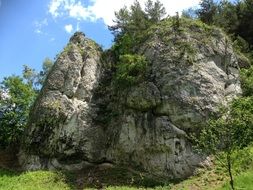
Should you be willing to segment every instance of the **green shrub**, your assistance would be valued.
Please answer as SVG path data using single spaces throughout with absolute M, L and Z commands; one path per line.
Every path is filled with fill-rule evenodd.
M 233 47 L 237 50 L 241 52 L 248 52 L 249 50 L 249 45 L 247 41 L 241 37 L 239 36 L 237 36 L 233 43 Z
M 116 86 L 120 88 L 126 88 L 136 84 L 140 82 L 144 79 L 146 73 L 147 67 L 147 62 L 144 56 L 127 54 L 119 57 L 119 62 L 117 66 L 116 74 L 115 78 Z
M 246 96 L 252 96 L 253 94 L 253 66 L 252 66 L 248 69 L 242 69 L 240 74 L 241 80 L 241 84 L 243 92 L 243 95 Z
M 115 55 L 118 59 L 120 55 L 122 55 L 130 53 L 133 51 L 133 47 L 134 47 L 136 42 L 133 38 L 133 37 L 128 34 L 123 35 L 119 40 L 118 38 L 118 41 L 113 45 L 112 49 L 115 54 Z

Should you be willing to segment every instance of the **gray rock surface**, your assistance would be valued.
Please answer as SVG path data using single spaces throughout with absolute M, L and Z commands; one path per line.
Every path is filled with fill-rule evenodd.
M 104 154 L 102 150 L 104 146 L 103 133 L 103 128 L 96 126 L 93 122 L 93 118 L 96 117 L 96 106 L 92 99 L 94 91 L 97 88 L 99 79 L 102 72 L 101 68 L 102 64 L 100 59 L 102 51 L 93 41 L 88 39 L 81 33 L 76 33 L 70 40 L 69 44 L 65 47 L 64 51 L 60 54 L 50 73 L 42 90 L 31 112 L 29 124 L 29 128 L 27 131 L 24 144 L 28 147 L 29 152 L 26 151 L 27 157 L 21 156 L 20 160 L 23 166 L 28 169 L 46 168 L 53 166 L 60 168 L 69 164 L 79 164 L 83 161 L 96 162 L 100 162 Z
M 108 59 L 104 59 L 101 49 L 92 41 L 88 39 L 81 33 L 77 33 L 71 38 L 69 43 L 59 56 L 44 85 L 42 90 L 32 109 L 29 124 L 24 141 L 24 145 L 20 155 L 20 161 L 25 169 L 52 168 L 60 168 L 70 170 L 81 169 L 91 165 L 109 162 L 116 165 L 125 165 L 144 170 L 158 176 L 165 176 L 173 179 L 178 178 L 184 178 L 192 174 L 197 166 L 200 166 L 203 159 L 200 155 L 194 153 L 187 137 L 189 133 L 202 126 L 211 115 L 216 113 L 221 105 L 226 106 L 228 102 L 241 93 L 238 71 L 238 64 L 236 56 L 227 37 L 219 29 L 203 28 L 190 22 L 186 29 L 176 34 L 165 22 L 165 25 L 152 28 L 150 37 L 139 49 L 139 54 L 144 55 L 148 61 L 148 75 L 143 82 L 117 93 L 113 85 L 113 73 L 108 66 Z

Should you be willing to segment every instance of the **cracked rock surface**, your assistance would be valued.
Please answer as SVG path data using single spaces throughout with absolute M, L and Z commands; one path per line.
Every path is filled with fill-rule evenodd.
M 71 170 L 83 169 L 88 166 L 95 165 L 107 162 L 117 165 L 124 165 L 140 169 L 158 176 L 165 176 L 172 179 L 189 177 L 204 159 L 194 152 L 187 137 L 189 133 L 202 126 L 211 115 L 216 113 L 221 105 L 226 106 L 228 102 L 241 93 L 237 59 L 230 43 L 222 32 L 217 29 L 207 33 L 197 26 L 190 26 L 188 31 L 172 38 L 169 34 L 174 32 L 164 26 L 162 30 L 154 28 L 151 37 L 139 47 L 138 54 L 145 55 L 148 61 L 148 75 L 144 81 L 119 93 L 114 91 L 113 84 L 113 72 L 109 58 L 104 58 L 102 49 L 94 42 L 79 32 L 74 35 L 56 61 L 32 109 L 28 126 L 19 159 L 24 169 L 30 170 L 47 168 L 51 169 L 55 168 Z M 208 37 L 208 42 L 202 41 Z M 164 30 L 169 33 L 164 35 Z M 201 34 L 200 38 L 197 33 Z

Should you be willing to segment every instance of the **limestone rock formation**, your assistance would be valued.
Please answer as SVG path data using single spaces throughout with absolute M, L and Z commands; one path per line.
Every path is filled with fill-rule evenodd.
M 202 157 L 193 152 L 192 147 L 186 136 L 197 128 L 203 126 L 209 117 L 217 112 L 220 105 L 225 105 L 235 97 L 241 93 L 238 70 L 238 61 L 229 41 L 221 30 L 213 28 L 204 28 L 194 23 L 187 23 L 184 29 L 175 32 L 169 23 L 164 22 L 151 29 L 149 38 L 138 49 L 137 53 L 146 57 L 148 61 L 147 76 L 142 82 L 116 93 L 113 81 L 113 71 L 110 67 L 109 59 L 102 56 L 103 52 L 93 41 L 88 39 L 81 33 L 77 33 L 71 38 L 69 43 L 59 56 L 45 83 L 41 92 L 31 112 L 29 124 L 24 141 L 24 145 L 20 154 L 20 161 L 25 169 L 54 168 L 61 168 L 71 170 L 82 169 L 89 165 L 98 164 L 109 162 L 116 165 L 125 165 L 144 170 L 153 174 L 173 178 L 183 178 L 192 174 L 194 170 L 202 161 Z
M 52 69 L 32 110 L 30 116 L 29 128 L 27 132 L 24 144 L 28 145 L 29 149 L 29 154 L 31 154 L 28 158 L 21 154 L 20 159 L 26 169 L 32 169 L 54 167 L 62 167 L 69 164 L 64 162 L 78 162 L 77 167 L 82 167 L 87 164 L 86 161 L 93 162 L 99 162 L 104 144 L 103 137 L 103 129 L 96 126 L 93 122 L 93 118 L 96 117 L 96 105 L 92 100 L 94 91 L 98 85 L 99 78 L 102 72 L 101 53 L 100 47 L 91 40 L 87 39 L 82 33 L 76 33 L 70 40 L 69 44 L 65 48 L 58 58 Z M 75 167 L 74 165 L 68 167 Z

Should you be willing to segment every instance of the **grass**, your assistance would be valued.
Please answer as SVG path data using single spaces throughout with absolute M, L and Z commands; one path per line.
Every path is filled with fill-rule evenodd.
M 3 190 L 45 190 L 49 189 L 52 190 L 70 190 L 71 188 L 66 182 L 64 175 L 58 172 L 43 171 L 39 171 L 20 173 L 8 171 L 9 170 L 0 169 L 0 189 Z
M 112 168 L 108 169 L 94 168 L 88 169 L 74 173 L 66 172 L 43 171 L 17 172 L 4 169 L 0 169 L 0 190 L 48 190 L 46 189 L 53 190 L 92 190 L 92 189 L 96 190 L 101 188 L 109 190 L 115 190 L 156 189 L 170 189 L 169 186 L 163 187 L 160 186 L 163 182 L 158 179 L 152 178 L 144 174 L 129 170 L 125 168 Z
M 199 170 L 198 174 L 184 181 L 174 184 L 166 179 L 164 179 L 157 177 L 151 177 L 148 173 L 138 172 L 128 168 L 122 168 L 110 166 L 99 166 L 85 169 L 85 170 L 77 172 L 64 172 L 42 171 L 20 172 L 11 171 L 0 168 L 0 190 L 69 190 L 94 190 L 98 189 L 115 190 L 153 190 L 151 189 L 160 190 L 229 190 L 229 186 L 228 179 L 225 168 L 217 162 L 213 168 Z M 253 147 L 251 147 L 245 152 L 237 152 L 241 157 L 236 156 L 236 163 L 234 163 L 234 170 L 240 173 L 235 176 L 235 186 L 237 190 L 253 190 L 253 163 L 252 159 L 253 151 Z
M 252 190 L 253 188 L 253 170 L 252 170 L 245 172 L 235 177 L 235 188 L 238 190 Z M 218 189 L 220 190 L 229 190 L 230 188 L 229 183 L 227 183 L 222 187 Z
M 81 187 L 73 184 L 77 182 L 74 174 L 71 178 L 67 175 L 60 172 L 44 171 L 38 171 L 19 173 L 2 169 L 0 169 L 0 189 L 3 190 L 68 190 L 74 190 L 78 189 L 83 190 L 95 190 L 100 188 L 98 187 L 87 187 L 85 183 L 85 187 Z M 186 180 L 174 185 L 170 185 L 149 187 L 134 186 L 130 184 L 126 185 L 120 184 L 107 185 L 103 186 L 103 189 L 110 190 L 153 190 L 151 189 L 160 190 L 229 190 L 229 185 L 227 181 L 227 178 L 215 172 L 215 170 L 207 170 L 199 175 Z M 253 190 L 253 168 L 235 177 L 235 185 L 236 189 Z M 109 177 L 113 177 L 112 181 L 116 179 L 118 174 L 116 173 L 111 176 L 107 175 L 104 179 L 109 180 Z M 121 175 L 125 175 L 124 171 Z

